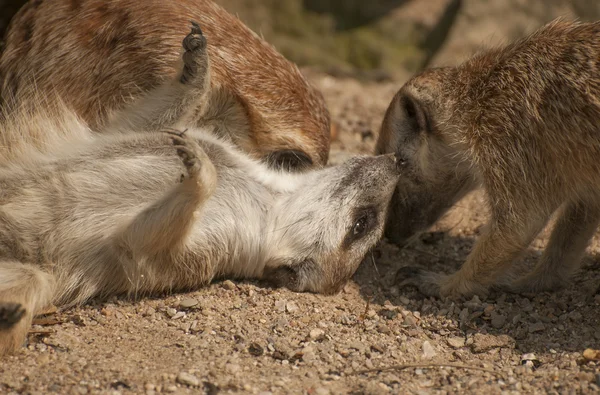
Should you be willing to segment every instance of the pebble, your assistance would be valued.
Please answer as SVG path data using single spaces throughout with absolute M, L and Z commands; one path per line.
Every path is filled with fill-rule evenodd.
M 395 310 L 388 309 L 384 308 L 379 311 L 379 315 L 389 320 L 391 320 L 397 317 L 398 316 L 398 312 Z
M 177 310 L 173 308 L 167 308 L 166 312 L 169 317 L 172 317 L 176 315 L 177 314 Z
M 285 312 L 286 308 L 287 301 L 285 300 L 278 300 L 276 301 L 275 302 L 275 307 L 277 311 L 281 312 Z
M 199 386 L 200 384 L 200 380 L 196 377 L 190 374 L 184 372 L 180 372 L 177 377 L 176 380 L 178 383 L 190 386 Z
M 496 336 L 488 334 L 476 333 L 472 338 L 471 350 L 475 353 L 483 353 L 495 348 L 505 347 L 509 347 L 513 348 L 515 343 L 514 339 L 507 335 Z
M 235 283 L 230 280 L 226 280 L 221 283 L 222 288 L 223 288 L 227 290 L 233 290 L 237 289 L 237 287 Z
M 492 327 L 496 329 L 500 329 L 503 328 L 506 322 L 507 318 L 505 315 L 499 314 L 495 312 L 491 312 L 491 323 Z
M 241 371 L 241 369 L 240 365 L 231 363 L 227 363 L 225 367 L 226 372 L 230 374 L 235 374 Z
M 293 313 L 299 310 L 299 308 L 297 304 L 295 302 L 291 301 L 286 303 L 286 311 L 289 313 Z
M 179 319 L 185 316 L 186 315 L 185 312 L 180 311 L 175 314 L 176 315 L 171 316 L 171 319 L 174 320 Z
M 422 345 L 423 354 L 423 358 L 428 359 L 430 359 L 436 356 L 436 352 L 435 350 L 429 341 L 424 341 Z
M 448 345 L 454 348 L 461 348 L 465 346 L 465 339 L 461 337 L 450 337 L 452 338 L 448 338 L 447 341 Z
M 183 308 L 187 309 L 195 306 L 199 303 L 197 299 L 191 298 L 187 298 L 183 300 L 182 300 L 179 305 L 182 309 Z
M 411 315 L 407 315 L 404 320 L 403 323 L 404 326 L 414 327 L 417 323 L 417 319 L 413 316 Z
M 325 334 L 325 333 L 322 329 L 316 328 L 314 329 L 312 329 L 309 334 L 310 339 L 314 341 L 323 339 Z
M 544 324 L 541 322 L 536 322 L 538 323 L 531 324 L 528 329 L 529 332 L 531 333 L 542 332 L 546 329 Z
M 330 395 L 331 392 L 327 389 L 322 387 L 320 387 L 316 389 L 315 388 L 314 393 L 316 395 Z
M 248 352 L 252 355 L 255 356 L 260 356 L 264 354 L 264 349 L 260 344 L 256 343 L 251 343 L 248 348 Z

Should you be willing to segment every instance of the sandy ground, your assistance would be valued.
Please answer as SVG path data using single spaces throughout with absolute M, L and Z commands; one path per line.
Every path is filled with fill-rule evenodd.
M 269 288 L 255 282 L 221 282 L 195 292 L 133 302 L 118 299 L 51 314 L 39 320 L 21 352 L 0 362 L 0 393 L 147 393 L 198 393 L 311 394 L 346 393 L 359 394 L 410 393 L 598 393 L 600 385 L 600 362 L 585 361 L 582 354 L 586 348 L 600 349 L 600 238 L 595 240 L 571 289 L 553 294 L 542 294 L 529 297 L 502 294 L 458 303 L 423 298 L 415 289 L 394 287 L 394 274 L 403 265 L 417 265 L 447 272 L 455 270 L 468 254 L 486 218 L 480 193 L 474 193 L 463 201 L 414 244 L 401 250 L 384 242 L 369 255 L 352 280 L 339 295 L 328 297 Z M 400 83 L 368 84 L 311 74 L 312 80 L 324 91 L 341 134 L 333 144 L 331 158 L 334 164 L 356 153 L 370 153 L 382 115 Z M 539 255 L 547 233 L 531 247 L 523 260 L 530 265 Z

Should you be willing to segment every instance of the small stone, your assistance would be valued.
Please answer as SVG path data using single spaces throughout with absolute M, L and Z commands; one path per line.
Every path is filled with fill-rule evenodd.
M 404 326 L 413 327 L 417 325 L 417 320 L 414 316 L 410 315 L 407 315 L 404 320 L 403 323 Z
M 223 288 L 227 290 L 233 290 L 237 289 L 237 287 L 235 283 L 230 280 L 226 280 L 221 283 L 222 288 Z
M 395 310 L 388 309 L 384 308 L 379 311 L 379 315 L 389 320 L 391 320 L 397 317 L 398 316 L 398 312 Z
M 408 298 L 404 296 L 400 296 L 399 299 L 400 303 L 405 306 L 406 306 L 410 304 L 410 299 L 408 299 Z
M 176 315 L 177 314 L 177 310 L 173 308 L 167 308 L 166 312 L 169 317 L 172 317 Z
M 291 301 L 286 303 L 286 311 L 289 313 L 293 313 L 299 310 L 299 308 L 297 304 L 295 302 Z
M 497 312 L 492 312 L 491 315 L 491 324 L 493 328 L 497 329 L 501 329 L 505 325 L 507 318 L 507 317 L 501 314 L 495 313 Z
M 494 310 L 495 309 L 493 305 L 489 305 L 485 307 L 483 312 L 485 316 L 490 316 Z
M 287 301 L 285 300 L 277 300 L 275 303 L 275 307 L 277 311 L 281 312 L 285 312 L 286 308 Z
M 540 367 L 541 363 L 538 359 L 534 353 L 526 353 L 521 356 L 521 365 L 524 365 L 531 368 L 535 368 Z
M 381 353 L 383 354 L 385 350 L 384 347 L 383 347 L 379 345 L 374 344 L 370 346 L 370 349 L 375 352 Z
M 422 345 L 423 354 L 423 358 L 428 359 L 430 359 L 436 356 L 436 352 L 432 345 L 431 345 L 429 341 L 424 341 Z
M 600 361 L 600 350 L 598 350 L 587 348 L 589 349 L 584 350 L 583 355 L 583 356 L 586 360 L 593 361 Z
M 241 371 L 241 369 L 240 365 L 231 363 L 227 363 L 225 367 L 226 372 L 230 374 L 235 374 Z
M 349 346 L 346 346 L 350 349 L 353 349 L 358 351 L 361 352 L 365 350 L 365 346 L 363 343 L 359 342 L 353 342 L 347 345 Z
M 311 340 L 315 341 L 324 339 L 325 335 L 325 332 L 321 329 L 317 328 L 310 330 L 309 336 Z
M 316 395 L 330 395 L 331 392 L 327 389 L 322 387 L 320 387 L 316 389 L 315 388 L 314 393 Z
M 582 381 L 593 383 L 595 380 L 596 376 L 594 373 L 590 372 L 579 372 L 577 376 Z
M 480 299 L 476 294 L 471 300 L 464 303 L 465 307 L 466 307 L 473 311 L 478 310 L 482 308 L 482 303 Z
M 248 346 L 248 351 L 251 355 L 256 356 L 260 356 L 264 354 L 264 349 L 260 344 L 256 343 L 251 343 L 249 347 Z
M 538 323 L 531 324 L 528 329 L 529 333 L 543 332 L 545 329 L 545 325 L 541 322 L 536 322 Z
M 176 381 L 181 384 L 191 386 L 199 386 L 201 382 L 198 378 L 190 374 L 184 372 L 180 372 L 177 377 Z
M 186 315 L 185 312 L 180 311 L 178 312 L 170 318 L 173 320 L 179 319 L 185 316 Z
M 195 306 L 199 303 L 197 299 L 192 298 L 188 298 L 183 300 L 182 300 L 179 305 L 181 308 L 188 309 Z
M 144 389 L 147 391 L 154 391 L 156 387 L 153 383 L 147 383 L 144 385 Z
M 461 337 L 450 337 L 452 338 L 448 338 L 447 341 L 448 345 L 454 348 L 461 348 L 465 346 L 465 339 Z
M 481 353 L 486 352 L 492 349 L 497 348 L 506 347 L 513 348 L 515 343 L 514 339 L 507 335 L 493 336 L 495 335 L 476 333 L 472 338 L 471 350 L 475 353 Z

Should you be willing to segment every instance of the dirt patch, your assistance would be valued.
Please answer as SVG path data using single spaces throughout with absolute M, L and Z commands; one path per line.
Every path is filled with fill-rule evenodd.
M 459 203 L 449 214 L 413 245 L 401 250 L 384 242 L 370 254 L 340 295 L 328 297 L 269 288 L 253 282 L 221 282 L 195 292 L 133 302 L 117 299 L 49 315 L 34 327 L 27 348 L 0 363 L 0 392 L 7 393 L 211 393 L 295 393 L 304 394 L 351 393 L 597 393 L 600 385 L 600 362 L 584 362 L 584 349 L 600 349 L 600 238 L 595 239 L 581 271 L 570 289 L 558 293 L 523 296 L 496 294 L 485 300 L 473 299 L 459 304 L 421 297 L 414 289 L 399 289 L 393 285 L 396 270 L 403 265 L 416 265 L 447 272 L 455 270 L 468 254 L 486 218 L 481 193 L 474 193 Z M 339 127 L 339 139 L 333 143 L 331 162 L 338 163 L 350 155 L 371 153 L 383 112 L 400 84 L 364 84 L 311 73 L 310 78 L 325 92 L 333 117 Z M 528 265 L 535 261 L 548 236 L 544 234 L 523 258 Z

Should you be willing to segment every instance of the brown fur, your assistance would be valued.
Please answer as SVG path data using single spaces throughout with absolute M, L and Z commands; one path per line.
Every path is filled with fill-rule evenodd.
M 30 0 L 13 19 L 6 34 L 6 48 L 0 60 L 0 75 L 3 81 L 1 95 L 5 100 L 16 97 L 18 105 L 32 96 L 32 91 L 47 96 L 56 92 L 92 129 L 99 130 L 108 122 L 111 114 L 142 94 L 156 88 L 177 74 L 183 34 L 187 29 L 191 20 L 198 21 L 208 40 L 208 50 L 212 63 L 211 85 L 217 98 L 210 101 L 209 110 L 197 119 L 195 126 L 211 123 L 220 123 L 222 133 L 232 133 L 233 142 L 256 157 L 264 158 L 283 150 L 295 150 L 305 153 L 314 165 L 323 165 L 327 162 L 329 147 L 329 116 L 322 95 L 310 85 L 295 66 L 233 16 L 210 0 L 147 1 L 125 0 Z
M 580 23 L 557 20 L 545 26 L 530 36 L 502 48 L 484 52 L 459 66 L 428 70 L 408 81 L 393 100 L 387 111 L 377 146 L 377 153 L 396 151 L 404 159 L 411 175 L 402 179 L 397 187 L 386 232 L 389 238 L 399 244 L 428 227 L 467 192 L 480 185 L 485 189 L 491 213 L 490 223 L 459 271 L 449 276 L 406 268 L 399 272 L 399 280 L 417 285 L 426 294 L 456 297 L 487 293 L 489 287 L 507 282 L 513 290 L 534 292 L 556 289 L 566 284 L 579 262 L 600 218 L 600 23 Z M 531 273 L 514 281 L 512 263 L 527 247 L 558 209 L 560 214 L 545 252 Z

